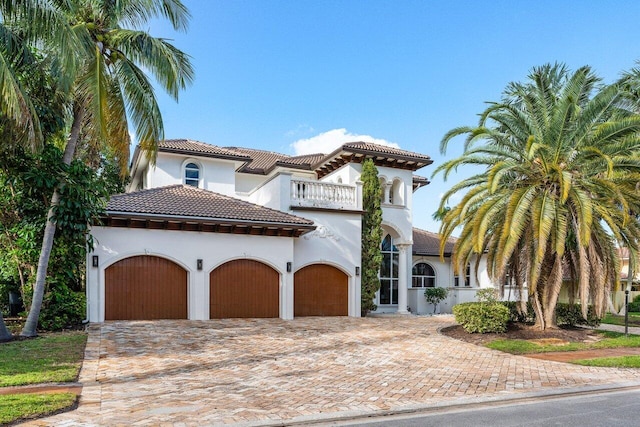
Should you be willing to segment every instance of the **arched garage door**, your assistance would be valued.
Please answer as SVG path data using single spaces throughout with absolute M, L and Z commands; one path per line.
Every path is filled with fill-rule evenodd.
M 257 261 L 246 259 L 240 259 L 225 263 L 212 271 L 210 275 L 210 318 L 264 318 L 279 317 L 279 273 L 269 266 Z
M 141 320 L 164 319 L 187 319 L 187 272 L 183 268 L 171 261 L 163 258 L 152 256 L 134 256 L 115 263 L 105 270 L 105 320 Z
M 324 264 L 312 264 L 297 271 L 294 276 L 294 316 L 348 316 L 348 279 L 347 275 L 335 267 Z

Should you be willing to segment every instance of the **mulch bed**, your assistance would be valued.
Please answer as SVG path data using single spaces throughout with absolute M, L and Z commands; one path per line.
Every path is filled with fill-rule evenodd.
M 536 327 L 530 325 L 515 323 L 510 323 L 507 332 L 503 333 L 487 333 L 483 334 L 477 333 L 472 334 L 467 332 L 459 325 L 448 327 L 441 329 L 441 333 L 446 336 L 463 341 L 478 345 L 484 345 L 497 339 L 516 339 L 527 340 L 556 339 L 571 342 L 594 342 L 600 340 L 601 336 L 591 329 L 581 328 L 568 328 L 550 329 L 543 331 Z

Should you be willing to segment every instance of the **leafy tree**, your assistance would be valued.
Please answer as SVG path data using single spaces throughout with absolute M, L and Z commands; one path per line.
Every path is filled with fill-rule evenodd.
M 363 316 L 378 307 L 373 301 L 376 293 L 380 287 L 379 272 L 382 260 L 380 247 L 382 240 L 382 211 L 380 206 L 382 190 L 379 182 L 377 169 L 372 160 L 368 159 L 362 165 L 361 181 L 363 182 L 363 206 L 364 214 L 362 218 L 362 235 L 361 242 L 362 246 L 361 263 L 362 267 L 361 286 L 361 308 Z
M 153 157 L 157 148 L 157 141 L 163 139 L 163 123 L 151 82 L 143 70 L 149 71 L 160 86 L 176 99 L 179 92 L 193 79 L 193 71 L 188 56 L 164 39 L 151 37 L 146 31 L 136 30 L 156 18 L 167 18 L 176 30 L 185 30 L 190 15 L 180 0 L 124 0 L 116 2 L 105 0 L 74 0 L 59 2 L 51 0 L 38 2 L 46 4 L 46 9 L 55 11 L 55 17 L 64 16 L 67 29 L 72 29 L 73 43 L 78 48 L 71 54 L 62 39 L 57 46 L 38 42 L 51 40 L 47 35 L 39 32 L 40 26 L 30 27 L 30 10 L 19 8 L 3 12 L 9 25 L 24 29 L 25 34 L 34 34 L 32 48 L 45 47 L 45 52 L 63 64 L 69 64 L 68 55 L 72 55 L 77 66 L 64 68 L 60 82 L 69 82 L 68 131 L 62 160 L 65 165 L 71 164 L 78 146 L 101 147 L 108 146 L 121 162 L 122 172 L 126 171 L 129 146 L 129 124 L 133 126 L 142 147 Z M 57 223 L 60 219 L 61 188 L 56 188 L 52 195 L 40 252 L 32 302 L 28 317 L 21 335 L 35 336 L 45 288 L 45 282 Z
M 434 309 L 433 313 L 436 314 L 437 305 L 442 301 L 447 298 L 448 294 L 448 289 L 440 287 L 433 287 L 425 289 L 424 295 L 428 303 L 433 304 Z
M 459 227 L 463 227 L 454 249 L 453 261 L 459 271 L 476 255 L 487 253 L 488 274 L 494 280 L 504 284 L 507 276 L 521 290 L 527 285 L 539 328 L 556 327 L 555 308 L 565 274 L 571 275 L 576 286 L 584 318 L 591 301 L 597 316 L 603 316 L 611 284 L 618 282 L 619 270 L 616 243 L 627 246 L 633 254 L 637 254 L 640 225 L 637 218 L 629 214 L 640 210 L 640 195 L 637 184 L 640 178 L 640 116 L 629 109 L 626 93 L 620 84 L 603 85 L 588 66 L 571 73 L 564 65 L 547 65 L 533 69 L 526 83 L 509 83 L 500 102 L 490 104 L 481 115 L 478 126 L 454 128 L 444 136 L 440 147 L 443 152 L 455 136 L 466 135 L 463 155 L 441 165 L 436 171 L 447 176 L 460 165 L 484 165 L 481 172 L 455 185 L 442 199 L 441 210 L 453 194 L 466 190 L 462 201 L 445 215 L 441 228 L 441 253 L 447 238 Z
M 43 301 L 43 310 L 38 323 L 45 329 L 58 329 L 82 320 L 85 314 L 83 295 L 77 293 L 84 287 L 82 282 L 87 245 L 92 243 L 88 231 L 88 224 L 102 212 L 105 198 L 114 191 L 121 181 L 116 169 L 108 159 L 104 159 L 104 165 L 97 172 L 80 160 L 74 160 L 70 166 L 63 165 L 61 150 L 51 145 L 46 145 L 39 154 L 32 154 L 20 149 L 8 150 L 0 155 L 0 234 L 0 281 L 0 294 L 5 295 L 8 290 L 19 291 L 26 305 L 32 301 L 33 286 L 39 253 L 37 242 L 41 239 L 45 226 L 45 215 L 49 208 L 48 202 L 55 188 L 59 188 L 60 200 L 56 213 L 58 218 L 55 243 L 52 249 L 52 266 L 48 271 Z

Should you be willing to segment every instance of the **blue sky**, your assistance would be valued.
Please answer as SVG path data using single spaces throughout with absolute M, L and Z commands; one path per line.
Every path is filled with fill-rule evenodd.
M 416 173 L 430 177 L 437 164 L 462 153 L 455 142 L 443 156 L 439 151 L 440 140 L 448 130 L 461 125 L 474 125 L 486 102 L 499 100 L 506 83 L 524 80 L 531 67 L 558 60 L 573 68 L 590 65 L 608 83 L 640 61 L 640 1 L 387 1 L 227 0 L 223 1 L 183 0 L 193 16 L 188 33 L 174 33 L 166 24 L 154 22 L 149 30 L 153 35 L 173 39 L 175 45 L 191 55 L 196 72 L 194 84 L 181 94 L 179 103 L 158 93 L 167 138 L 189 138 L 221 146 L 244 146 L 293 154 L 300 150 L 309 152 L 328 151 L 325 147 L 346 140 L 372 139 L 396 144 L 402 148 L 430 155 L 435 163 Z M 437 175 L 430 185 L 414 193 L 414 225 L 437 232 L 439 225 L 431 219 L 443 192 L 468 174 L 462 171 L 445 182 Z

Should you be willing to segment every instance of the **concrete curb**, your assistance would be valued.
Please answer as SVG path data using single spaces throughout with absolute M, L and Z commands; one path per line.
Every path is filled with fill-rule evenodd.
M 592 386 L 564 389 L 560 391 L 557 389 L 523 393 L 513 397 L 505 396 L 507 393 L 488 396 L 477 396 L 457 399 L 449 402 L 441 402 L 430 404 L 412 405 L 402 408 L 391 410 L 369 411 L 350 411 L 338 413 L 318 414 L 275 422 L 271 421 L 262 422 L 234 424 L 235 427 L 276 427 L 300 425 L 324 425 L 328 423 L 355 423 L 371 421 L 371 422 L 388 417 L 402 415 L 410 415 L 431 414 L 453 412 L 476 409 L 489 406 L 493 407 L 497 406 L 529 403 L 557 398 L 596 394 L 608 392 L 621 392 L 640 389 L 640 382 L 631 382 L 600 386 Z

